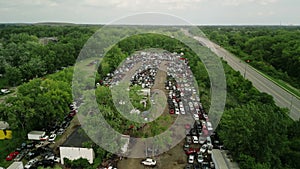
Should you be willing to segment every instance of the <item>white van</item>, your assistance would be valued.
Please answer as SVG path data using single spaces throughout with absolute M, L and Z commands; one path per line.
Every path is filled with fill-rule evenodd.
M 192 139 L 194 144 L 199 144 L 199 141 L 197 136 L 193 136 Z

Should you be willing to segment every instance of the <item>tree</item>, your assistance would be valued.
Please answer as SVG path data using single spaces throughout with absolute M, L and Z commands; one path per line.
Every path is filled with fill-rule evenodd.
M 19 68 L 8 65 L 6 65 L 5 70 L 5 76 L 8 80 L 8 83 L 13 86 L 15 86 L 21 83 L 22 79 L 22 75 L 20 70 Z
M 255 104 L 247 104 L 243 106 L 225 111 L 224 115 L 223 115 L 220 127 L 220 136 L 224 141 L 225 146 L 229 148 L 233 153 L 234 157 L 239 157 L 241 152 L 246 155 L 250 156 L 255 157 L 256 161 L 260 163 L 272 164 L 272 167 L 281 166 L 279 157 L 286 148 L 284 143 L 287 139 L 286 134 L 286 115 L 273 105 L 264 105 L 260 103 Z
M 12 125 L 13 129 L 21 128 L 25 131 L 29 131 L 33 129 L 43 128 L 54 123 L 53 119 L 57 119 L 58 122 L 63 118 L 68 111 L 68 104 L 71 103 L 71 90 L 67 82 L 55 81 L 48 79 L 44 80 L 38 79 L 34 79 L 27 83 L 25 83 L 18 88 L 17 95 L 19 97 L 9 97 L 6 101 L 9 106 L 7 110 L 8 114 L 8 120 Z

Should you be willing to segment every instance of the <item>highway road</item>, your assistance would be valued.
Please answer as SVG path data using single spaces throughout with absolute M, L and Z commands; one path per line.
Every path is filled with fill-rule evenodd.
M 209 48 L 218 56 L 222 58 L 235 70 L 240 72 L 244 77 L 245 78 L 251 81 L 254 87 L 258 89 L 259 91 L 267 93 L 273 96 L 275 102 L 279 107 L 283 107 L 289 109 L 289 116 L 294 120 L 298 120 L 300 117 L 300 100 L 277 85 L 260 74 L 255 69 L 245 62 L 241 60 L 223 48 L 204 37 L 194 36 L 189 34 L 189 36 L 191 36 L 198 41 L 204 46 L 208 47 Z

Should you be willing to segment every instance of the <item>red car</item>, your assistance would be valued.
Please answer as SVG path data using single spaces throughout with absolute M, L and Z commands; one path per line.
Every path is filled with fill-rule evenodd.
M 11 153 L 6 157 L 6 161 L 10 161 L 14 159 L 14 158 L 20 153 L 16 151 Z
M 69 115 L 70 117 L 74 117 L 76 115 L 77 111 L 78 110 L 74 110 L 70 111 Z
M 189 124 L 185 124 L 185 129 L 190 129 L 191 127 L 191 125 Z
M 169 113 L 172 114 L 174 114 L 174 109 L 170 109 Z
M 194 154 L 199 152 L 201 150 L 198 148 L 189 148 L 185 153 L 188 155 Z

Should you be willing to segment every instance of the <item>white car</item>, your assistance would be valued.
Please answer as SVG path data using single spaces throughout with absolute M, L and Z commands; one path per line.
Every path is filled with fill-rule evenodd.
M 209 136 L 205 139 L 207 139 L 207 144 L 209 148 L 212 148 L 213 147 L 212 142 L 210 137 Z
M 207 129 L 210 131 L 214 130 L 213 129 L 211 122 L 207 122 Z
M 194 108 L 194 106 L 192 102 L 190 102 L 188 103 L 190 108 Z
M 197 159 L 198 163 L 202 163 L 203 162 L 203 158 L 202 154 L 198 154 L 198 158 Z
M 192 139 L 194 144 L 199 144 L 199 141 L 197 136 L 193 136 Z
M 179 102 L 179 106 L 181 110 L 182 109 L 185 107 L 183 107 L 183 103 L 181 102 Z
M 202 147 L 200 148 L 200 152 L 202 153 L 206 153 L 204 152 L 206 151 L 208 147 L 207 144 L 206 144 L 202 145 Z
M 35 145 L 36 148 L 43 147 L 51 143 L 47 141 L 42 141 Z
M 189 155 L 188 159 L 188 163 L 193 164 L 194 162 L 194 155 Z
M 56 136 L 56 134 L 52 134 L 52 136 L 51 134 L 48 140 L 48 141 L 53 142 L 55 140 Z
M 183 107 L 182 109 L 180 109 L 181 114 L 184 115 L 185 113 L 185 111 Z
M 7 89 L 1 89 L 1 91 L 3 94 L 7 94 L 11 92 Z
M 203 114 L 203 116 L 206 120 L 207 122 L 208 116 L 207 114 Z
M 204 137 L 200 136 L 199 138 L 199 142 L 200 144 L 204 144 L 207 139 Z
M 57 163 L 60 163 L 60 158 L 58 157 L 56 157 L 53 155 L 49 156 L 46 156 L 45 159 L 50 160 L 52 160 Z
M 60 128 L 57 133 L 59 135 L 61 135 L 66 131 L 62 128 Z
M 29 161 L 27 163 L 24 167 L 25 169 L 29 169 L 30 168 L 37 162 L 39 161 L 37 160 L 39 159 L 36 158 L 32 159 Z
M 199 119 L 199 115 L 197 114 L 193 114 L 193 116 L 194 120 L 198 121 Z
M 176 115 L 180 114 L 179 111 L 179 109 L 177 108 L 175 108 L 175 114 L 178 114 Z
M 142 161 L 141 160 L 141 164 L 145 165 L 146 166 L 155 166 L 156 165 L 156 161 L 150 158 L 148 158 L 146 159 Z

